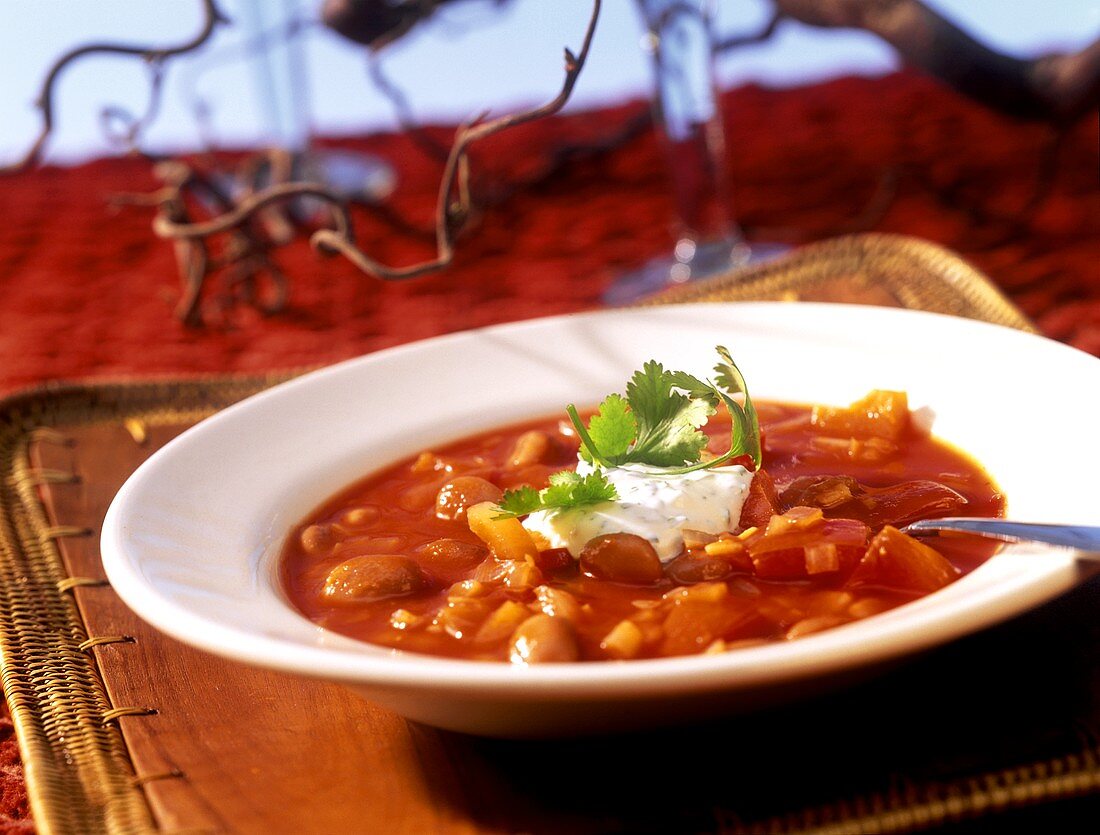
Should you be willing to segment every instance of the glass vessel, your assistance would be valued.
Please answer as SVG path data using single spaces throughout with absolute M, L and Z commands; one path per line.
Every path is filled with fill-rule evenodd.
M 646 29 L 643 46 L 651 55 L 656 79 L 652 104 L 655 125 L 667 156 L 676 210 L 673 255 L 660 257 L 617 279 L 604 296 L 607 303 L 622 304 L 672 285 L 720 273 L 732 267 L 778 255 L 783 248 L 774 245 L 748 246 L 734 218 L 725 163 L 727 150 L 715 72 L 713 24 L 714 0 L 636 0 Z

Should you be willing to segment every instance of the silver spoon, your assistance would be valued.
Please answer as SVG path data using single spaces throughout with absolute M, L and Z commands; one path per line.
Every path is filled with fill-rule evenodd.
M 944 518 L 917 521 L 902 528 L 903 532 L 913 535 L 934 534 L 947 531 L 958 531 L 1009 542 L 1034 541 L 1076 549 L 1082 559 L 1100 562 L 1100 527 L 1075 525 L 1024 523 L 995 518 Z

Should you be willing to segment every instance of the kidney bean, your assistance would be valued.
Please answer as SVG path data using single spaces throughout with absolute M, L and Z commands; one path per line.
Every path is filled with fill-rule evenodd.
M 536 614 L 524 621 L 514 632 L 509 642 L 509 660 L 515 664 L 526 664 L 576 661 L 579 657 L 579 649 L 574 631 L 568 621 L 560 617 L 554 617 L 544 614 Z
M 440 538 L 423 546 L 419 550 L 430 565 L 452 570 L 460 570 L 474 567 L 483 561 L 488 555 L 488 550 L 484 545 L 448 538 Z
M 427 579 L 416 562 L 407 556 L 390 554 L 359 555 L 337 566 L 329 573 L 324 586 L 324 597 L 332 603 L 348 603 L 404 596 L 418 592 L 427 585 Z
M 442 486 L 437 495 L 435 505 L 435 514 L 439 519 L 452 520 L 464 518 L 469 507 L 484 502 L 499 502 L 503 495 L 503 491 L 495 485 L 483 478 L 475 476 L 458 476 Z
M 732 573 L 733 567 L 730 561 L 719 556 L 713 556 L 691 552 L 687 552 L 679 556 L 667 565 L 667 575 L 679 584 L 692 584 L 723 579 Z
M 625 533 L 614 533 L 594 537 L 585 544 L 580 556 L 580 564 L 583 571 L 591 577 L 616 582 L 639 585 L 650 585 L 660 580 L 663 576 L 662 566 L 655 550 L 649 541 L 637 535 Z

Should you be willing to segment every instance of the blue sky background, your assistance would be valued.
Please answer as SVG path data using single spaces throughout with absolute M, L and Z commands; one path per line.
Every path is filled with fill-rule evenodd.
M 587 0 L 515 0 L 501 10 L 485 0 L 467 0 L 386 51 L 383 64 L 424 121 L 461 119 L 488 106 L 500 110 L 549 97 L 560 85 L 562 46 L 578 48 L 590 6 Z M 169 44 L 190 38 L 200 24 L 199 4 L 191 0 L 6 0 L 0 10 L 0 163 L 17 157 L 35 135 L 39 120 L 31 105 L 48 65 L 62 51 L 89 40 Z M 277 10 L 281 0 L 220 0 L 236 25 L 222 29 L 204 54 L 171 62 L 162 110 L 146 141 L 158 151 L 194 147 L 200 142 L 192 105 L 195 94 L 210 105 L 210 125 L 220 145 L 237 146 L 266 140 L 272 133 L 271 115 L 261 104 L 256 63 L 231 58 L 256 2 L 268 13 Z M 811 29 L 790 22 L 768 43 L 732 52 L 719 65 L 724 85 L 753 81 L 782 87 L 850 73 L 879 74 L 895 68 L 894 54 L 874 38 L 859 32 Z M 1100 35 L 1100 0 L 927 0 L 932 5 L 1001 50 L 1020 55 L 1079 48 Z M 98 122 L 101 107 L 115 103 L 140 113 L 147 94 L 146 73 L 134 58 L 94 57 L 75 64 L 58 85 L 58 128 L 47 150 L 47 161 L 62 162 L 110 152 Z M 367 82 L 362 50 L 319 28 L 303 38 L 311 127 L 322 134 L 341 134 L 395 126 L 391 106 Z M 639 48 L 641 29 L 631 0 L 607 0 L 588 67 L 577 85 L 572 108 L 585 108 L 647 94 L 650 70 Z M 771 9 L 766 0 L 725 0 L 719 4 L 722 31 L 759 28 Z M 286 0 L 307 16 L 315 15 L 320 0 Z

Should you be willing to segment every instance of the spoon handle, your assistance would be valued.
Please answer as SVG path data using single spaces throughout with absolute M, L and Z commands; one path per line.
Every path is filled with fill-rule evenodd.
M 904 532 L 911 534 L 935 533 L 946 531 L 958 531 L 1006 541 L 1033 541 L 1072 548 L 1079 550 L 1085 558 L 1100 560 L 1100 527 L 1091 526 L 1025 523 L 992 518 L 944 518 L 917 521 L 905 527 Z

